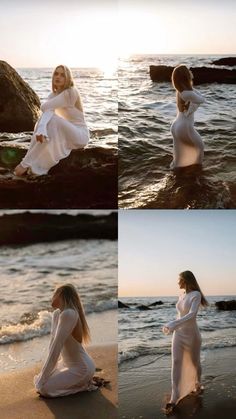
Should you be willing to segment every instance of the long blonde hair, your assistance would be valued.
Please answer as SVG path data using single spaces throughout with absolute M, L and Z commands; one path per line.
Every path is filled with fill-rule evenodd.
M 181 64 L 174 68 L 171 79 L 172 79 L 172 84 L 176 91 L 176 96 L 178 109 L 182 112 L 188 109 L 189 103 L 187 106 L 185 103 L 182 98 L 181 98 L 179 93 L 180 93 L 185 90 L 192 90 L 193 86 L 193 75 L 191 71 L 185 65 Z
M 75 83 L 74 81 L 72 72 L 69 67 L 61 64 L 54 69 L 52 76 L 52 92 L 55 93 L 57 92 L 56 87 L 54 83 L 54 77 L 55 73 L 58 68 L 62 68 L 64 72 L 65 76 L 65 83 L 63 89 L 63 91 L 72 87 L 75 87 Z M 76 108 L 83 112 L 83 106 L 81 97 L 77 89 L 78 97 L 76 101 L 75 106 Z M 69 93 L 71 92 L 69 91 L 68 91 Z
M 195 290 L 200 292 L 201 296 L 201 305 L 204 307 L 208 306 L 208 303 L 200 288 L 200 287 L 193 273 L 192 272 L 187 270 L 188 271 L 181 272 L 179 275 L 181 279 L 183 279 L 185 286 L 186 292 L 195 291 Z
M 80 297 L 75 287 L 71 284 L 66 284 L 61 286 L 60 286 L 56 289 L 55 293 L 59 293 L 63 300 L 65 309 L 66 308 L 71 308 L 77 311 L 78 312 L 82 327 L 82 339 L 84 343 L 88 343 L 90 340 L 90 331 L 85 317 L 85 313 L 83 307 Z

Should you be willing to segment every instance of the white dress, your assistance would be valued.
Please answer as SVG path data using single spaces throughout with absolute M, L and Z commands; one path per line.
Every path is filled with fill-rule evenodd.
M 75 104 L 78 98 L 79 94 L 76 88 L 71 87 L 58 94 L 52 93 L 49 96 L 47 101 L 41 105 L 42 114 L 35 126 L 34 132 L 31 139 L 29 150 L 21 162 L 21 165 L 25 168 L 30 168 L 33 173 L 37 175 L 42 175 L 47 174 L 50 168 L 54 166 L 62 159 L 68 156 L 72 149 L 84 148 L 87 144 L 89 140 L 89 131 L 86 125 L 83 112 L 76 108 Z M 36 141 L 36 135 L 43 135 L 47 139 L 42 143 Z
M 201 301 L 201 295 L 199 291 L 192 291 L 185 294 L 179 298 L 176 307 L 180 317 L 176 320 L 170 322 L 165 326 L 169 328 L 171 332 L 174 331 L 172 341 L 172 371 L 171 376 L 172 386 L 171 403 L 178 403 L 183 398 L 196 389 L 196 386 L 200 385 L 201 373 L 200 357 L 201 337 L 196 321 L 196 317 Z
M 206 101 L 201 94 L 195 89 L 192 90 L 185 90 L 179 93 L 185 104 L 189 103 L 189 106 L 187 110 L 183 112 L 178 111 L 177 116 L 171 126 L 171 131 L 173 138 L 173 160 L 171 164 L 171 169 L 188 166 L 196 164 L 202 164 L 204 153 L 204 146 L 201 137 L 194 127 L 194 113 L 200 105 Z
M 58 309 L 54 311 L 52 321 L 51 338 L 48 356 L 39 375 L 34 377 L 35 388 L 41 395 L 51 397 L 63 396 L 87 390 L 90 391 L 98 388 L 92 384 L 92 380 L 95 370 L 95 366 L 93 361 L 81 344 L 71 334 L 78 320 L 79 315 L 77 311 L 69 308 L 62 311 Z M 62 359 L 59 361 L 59 355 L 62 355 Z

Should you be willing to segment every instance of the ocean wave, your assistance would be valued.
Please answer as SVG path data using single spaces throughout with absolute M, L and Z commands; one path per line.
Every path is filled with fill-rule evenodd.
M 105 311 L 116 309 L 117 309 L 117 300 L 115 299 L 109 299 L 111 300 L 104 301 L 94 304 L 90 304 L 86 305 L 86 313 L 89 314 L 95 312 L 99 313 Z
M 155 347 L 157 348 L 140 345 L 142 346 L 137 346 L 137 348 L 134 348 L 124 352 L 119 352 L 118 357 L 118 364 L 120 365 L 125 362 L 128 361 L 133 360 L 139 357 L 143 356 L 147 356 L 152 355 L 150 356 L 165 355 L 169 355 L 170 353 L 170 348 L 161 348 Z
M 51 323 L 52 313 L 46 310 L 35 313 L 28 313 L 22 316 L 19 323 L 13 324 L 3 325 L 0 329 L 0 344 L 8 344 L 16 342 L 20 342 L 30 340 L 36 337 L 44 336 L 50 333 L 51 327 Z M 117 309 L 117 300 L 110 300 L 108 301 L 102 301 L 98 304 L 86 306 L 86 314 L 95 313 L 99 313 L 113 309 Z
M 7 344 L 15 342 L 26 341 L 36 337 L 47 335 L 50 331 L 51 325 L 51 313 L 47 311 L 40 311 L 36 319 L 30 324 L 26 323 L 22 323 L 7 325 L 2 326 L 0 330 L 0 344 Z
M 171 345 L 170 342 L 168 346 L 156 347 L 151 346 L 137 345 L 138 346 L 133 348 L 126 351 L 120 351 L 118 357 L 118 364 L 120 365 L 128 361 L 136 359 L 140 357 L 146 356 L 169 355 L 171 354 Z M 236 347 L 236 337 L 229 340 L 225 339 L 226 340 L 214 341 L 209 341 L 204 343 L 202 347 L 202 353 L 204 354 L 205 351 L 217 349 L 230 348 Z

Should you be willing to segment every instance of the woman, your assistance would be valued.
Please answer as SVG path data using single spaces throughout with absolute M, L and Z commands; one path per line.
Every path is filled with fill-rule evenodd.
M 42 116 L 36 124 L 28 152 L 20 163 L 15 169 L 14 174 L 20 177 L 29 171 L 36 175 L 43 175 L 48 173 L 49 169 L 55 165 L 62 159 L 68 156 L 72 149 L 82 148 L 86 146 L 89 140 L 89 132 L 85 122 L 83 111 L 82 102 L 78 91 L 74 86 L 73 78 L 70 69 L 63 65 L 59 65 L 54 71 L 52 78 L 52 92 L 49 96 L 47 101 L 41 105 Z
M 85 318 L 83 307 L 80 298 L 73 285 L 68 284 L 57 288 L 52 299 L 52 306 L 57 310 L 53 311 L 51 334 L 51 338 L 48 356 L 39 375 L 34 377 L 35 388 L 40 395 L 48 397 L 52 397 L 63 396 L 87 390 L 94 390 L 98 388 L 93 385 L 92 379 L 95 369 L 94 363 L 83 347 L 82 343 L 89 341 L 89 328 Z M 60 354 L 62 357 L 62 361 L 58 362 Z
M 176 307 L 179 314 L 179 319 L 170 322 L 164 326 L 163 331 L 166 334 L 173 332 L 172 347 L 172 390 L 170 402 L 166 406 L 165 410 L 167 414 L 171 412 L 176 404 L 183 398 L 193 391 L 198 392 L 201 390 L 201 371 L 200 358 L 201 336 L 196 321 L 197 313 L 200 305 L 207 306 L 208 304 L 201 290 L 193 273 L 189 271 L 185 271 L 180 274 L 178 283 L 181 289 L 185 289 L 185 293 L 179 297 Z
M 202 95 L 193 88 L 193 76 L 191 71 L 184 65 L 179 65 L 173 70 L 172 77 L 172 83 L 176 91 L 176 95 L 178 114 L 171 127 L 171 132 L 173 136 L 173 160 L 170 167 L 173 169 L 197 164 L 201 165 L 203 160 L 204 150 L 204 146 L 201 138 L 197 131 L 194 128 L 194 112 L 196 111 L 200 104 L 206 102 Z

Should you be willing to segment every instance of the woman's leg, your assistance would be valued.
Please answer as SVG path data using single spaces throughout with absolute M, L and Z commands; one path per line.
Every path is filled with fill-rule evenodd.
M 179 385 L 181 378 L 182 367 L 183 355 L 183 349 L 181 344 L 177 336 L 175 335 L 173 336 L 172 347 L 172 368 L 171 373 L 172 391 L 171 396 L 170 403 L 176 403 L 179 397 Z
M 54 397 L 63 396 L 76 393 L 76 392 L 83 391 L 87 390 L 91 379 L 88 374 L 86 370 L 78 374 L 72 373 L 69 369 L 65 369 L 61 371 L 56 371 L 51 375 L 43 386 L 39 389 L 40 395 L 48 397 Z

